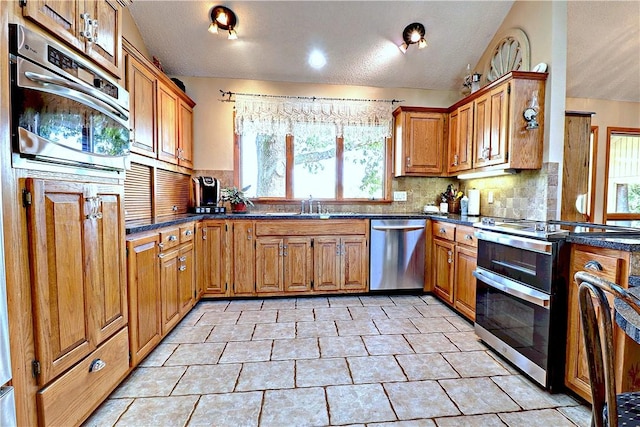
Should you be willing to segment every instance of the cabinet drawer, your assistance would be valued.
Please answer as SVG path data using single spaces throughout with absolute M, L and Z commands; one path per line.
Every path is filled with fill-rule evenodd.
M 454 241 L 455 239 L 456 225 L 448 223 L 440 222 L 434 222 L 432 229 L 432 236 Z
M 193 241 L 194 235 L 194 226 L 195 225 L 191 224 L 186 226 L 182 226 L 179 228 L 180 234 L 180 243 L 183 243 Z
M 574 251 L 572 271 L 586 271 L 594 275 L 612 282 L 620 284 L 620 274 L 622 262 L 621 258 L 599 254 L 591 252 L 579 250 Z
M 457 226 L 455 237 L 455 241 L 458 243 L 473 247 L 477 247 L 477 239 L 474 234 L 475 228 L 468 226 Z
M 79 425 L 108 395 L 119 383 L 129 370 L 129 360 L 128 329 L 124 328 L 92 353 L 77 365 L 45 388 L 37 393 L 37 402 L 40 421 L 42 426 Z M 90 372 L 90 366 L 98 359 L 104 362 L 104 367 L 98 371 Z
M 176 246 L 180 243 L 180 231 L 177 226 L 176 228 L 166 229 L 160 232 L 160 243 L 159 245 L 162 251 Z

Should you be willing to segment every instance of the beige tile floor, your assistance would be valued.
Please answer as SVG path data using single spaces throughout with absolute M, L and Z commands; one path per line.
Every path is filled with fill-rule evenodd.
M 431 296 L 398 295 L 394 296 L 351 296 L 211 301 L 201 301 L 173 331 L 112 394 L 84 425 L 91 426 L 322 426 L 330 425 L 407 426 L 589 426 L 590 409 L 566 394 L 550 394 L 535 385 L 485 347 L 473 333 L 472 325 Z

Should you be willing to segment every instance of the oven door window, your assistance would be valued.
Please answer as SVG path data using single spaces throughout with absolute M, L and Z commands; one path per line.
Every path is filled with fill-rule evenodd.
M 13 106 L 17 114 L 17 126 L 43 139 L 74 150 L 94 154 L 109 156 L 121 156 L 126 155 L 129 147 L 129 130 L 121 122 L 77 101 L 59 95 L 31 89 L 20 88 Z
M 546 369 L 548 356 L 550 313 L 549 309 L 524 300 L 497 289 L 478 279 L 477 284 L 476 307 L 476 322 L 488 331 L 538 366 Z
M 551 254 L 547 254 L 484 240 L 478 240 L 478 260 L 477 265 L 502 276 L 504 276 L 532 287 L 547 293 L 551 293 L 553 258 Z

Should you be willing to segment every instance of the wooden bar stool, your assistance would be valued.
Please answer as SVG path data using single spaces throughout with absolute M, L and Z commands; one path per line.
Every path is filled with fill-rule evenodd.
M 622 299 L 640 314 L 640 301 L 618 285 L 585 272 L 577 272 L 574 277 L 576 282 L 579 286 L 579 302 L 588 366 L 592 396 L 592 426 L 598 427 L 605 426 L 636 426 L 640 426 L 640 392 L 627 392 L 616 395 L 612 315 L 606 293 L 610 293 L 616 297 Z

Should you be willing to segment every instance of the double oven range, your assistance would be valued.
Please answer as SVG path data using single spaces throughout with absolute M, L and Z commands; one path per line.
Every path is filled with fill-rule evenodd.
M 568 245 L 563 244 L 568 231 L 562 230 L 559 224 L 522 220 L 496 220 L 486 217 L 482 222 L 474 224 L 478 241 L 478 263 L 473 275 L 477 278 L 475 332 L 484 342 L 542 386 L 552 391 L 562 388 L 566 343 L 566 310 Z

